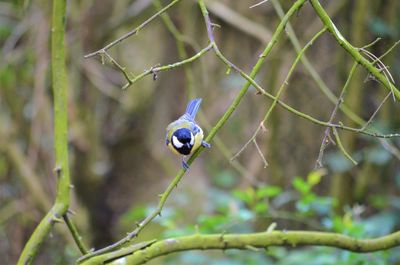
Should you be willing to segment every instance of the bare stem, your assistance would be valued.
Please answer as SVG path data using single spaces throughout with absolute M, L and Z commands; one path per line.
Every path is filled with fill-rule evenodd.
M 336 142 L 339 149 L 347 159 L 348 159 L 355 165 L 357 165 L 358 164 L 356 160 L 352 158 L 350 154 L 346 151 L 341 141 L 338 133 L 336 128 L 333 128 L 332 130 L 335 137 Z
M 84 58 L 88 58 L 105 53 L 107 50 L 126 39 L 133 35 L 137 33 L 146 26 L 152 21 L 170 8 L 176 4 L 181 0 L 173 0 L 172 2 L 157 12 L 149 18 L 136 28 L 133 30 L 125 34 L 119 38 L 113 41 L 101 49 L 91 53 L 84 56 Z
M 67 213 L 63 215 L 63 218 L 66 224 L 72 235 L 75 242 L 82 254 L 87 254 L 88 252 L 87 248 L 84 243 L 81 236 L 78 231 L 75 225 L 71 219 L 69 218 L 68 213 Z
M 343 87 L 341 93 L 337 102 L 332 112 L 328 122 L 331 123 L 333 122 L 337 112 L 344 100 L 344 97 L 346 93 L 349 86 L 351 80 L 357 68 L 358 63 L 354 62 L 344 86 Z M 324 133 L 324 137 L 322 141 L 317 160 L 315 168 L 322 167 L 322 161 L 324 152 L 326 148 L 329 143 L 331 127 L 327 127 Z

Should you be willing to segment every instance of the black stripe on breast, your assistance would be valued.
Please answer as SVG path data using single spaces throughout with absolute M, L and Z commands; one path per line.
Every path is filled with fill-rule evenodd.
M 188 147 L 184 145 L 185 146 L 183 146 L 180 148 L 178 148 L 174 146 L 174 147 L 180 154 L 185 155 L 189 155 L 191 151 L 192 147 L 191 145 L 189 149 Z

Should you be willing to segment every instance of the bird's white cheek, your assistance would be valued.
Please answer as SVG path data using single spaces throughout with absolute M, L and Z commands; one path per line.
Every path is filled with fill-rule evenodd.
M 190 145 L 193 146 L 194 144 L 194 142 L 195 138 L 193 134 L 191 132 L 191 136 Z
M 172 138 L 173 145 L 177 148 L 180 148 L 184 145 L 176 138 L 178 137 L 174 136 Z

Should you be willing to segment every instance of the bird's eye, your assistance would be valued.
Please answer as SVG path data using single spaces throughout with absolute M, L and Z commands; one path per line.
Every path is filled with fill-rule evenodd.
M 176 136 L 173 136 L 172 139 L 173 145 L 177 148 L 181 148 L 183 145 L 184 144 L 180 142 Z

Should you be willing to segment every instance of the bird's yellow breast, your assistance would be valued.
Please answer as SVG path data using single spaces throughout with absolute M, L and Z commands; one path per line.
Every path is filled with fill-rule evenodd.
M 172 144 L 171 139 L 170 140 L 167 146 L 174 154 L 179 155 L 183 155 L 179 153 Z

